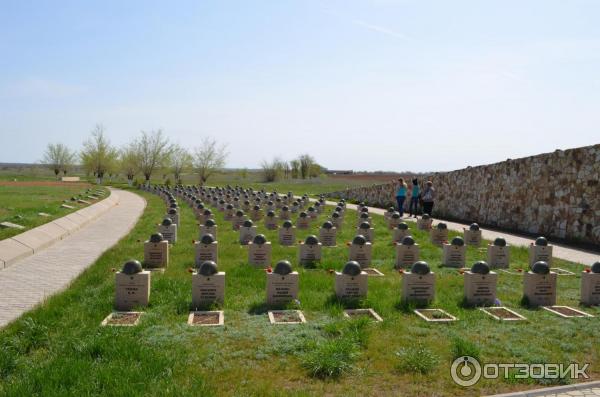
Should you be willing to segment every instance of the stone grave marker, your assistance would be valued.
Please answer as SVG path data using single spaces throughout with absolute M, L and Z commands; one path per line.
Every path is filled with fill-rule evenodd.
M 345 265 L 341 273 L 336 271 L 335 276 L 335 290 L 336 296 L 340 299 L 354 299 L 366 297 L 368 290 L 368 274 L 362 270 L 360 264 L 354 261 L 348 261 Z
M 266 229 L 269 230 L 274 230 L 278 229 L 278 219 L 275 214 L 276 213 L 272 210 L 267 211 L 267 215 L 264 220 Z
M 288 206 L 282 206 L 280 211 L 279 218 L 283 220 L 290 220 L 291 218 L 291 213 Z
M 341 214 L 340 213 L 336 211 L 337 212 L 333 212 L 330 220 L 334 226 L 339 232 L 342 228 L 343 222 L 343 218 Z
M 298 262 L 302 265 L 311 265 L 321 260 L 321 249 L 322 245 L 319 241 L 317 237 L 313 235 L 308 235 L 304 242 L 300 244 L 299 249 L 299 258 Z
M 166 239 L 169 243 L 174 244 L 177 242 L 177 225 L 172 222 L 171 218 L 165 218 L 162 222 L 158 227 L 158 231 L 163 237 L 165 241 Z
M 581 275 L 581 303 L 589 306 L 596 305 L 600 305 L 600 262 L 594 263 L 589 271 L 583 271 Z
M 170 218 L 174 224 L 179 225 L 179 216 L 178 212 L 176 208 L 170 208 L 166 216 Z
M 223 219 L 226 221 L 232 221 L 235 214 L 235 209 L 233 205 L 234 204 L 226 204 L 223 215 Z
M 443 243 L 443 265 L 447 267 L 463 268 L 465 265 L 466 247 L 464 241 L 461 237 L 456 237 L 452 239 L 451 244 Z
M 387 221 L 388 229 L 393 230 L 395 230 L 397 227 L 401 222 L 401 218 L 399 213 L 398 212 L 394 212 L 391 216 L 388 217 Z
M 271 263 L 271 258 L 272 248 L 271 243 L 267 241 L 265 235 L 259 234 L 254 237 L 252 241 L 249 245 L 248 254 L 248 260 L 249 264 L 257 268 L 267 268 Z
M 432 244 L 441 246 L 443 243 L 448 241 L 448 232 L 447 225 L 441 222 L 436 225 L 436 227 L 431 229 L 430 232 L 430 236 L 431 242 Z
M 257 234 L 257 227 L 252 224 L 254 223 L 250 220 L 246 220 L 239 229 L 239 241 L 241 245 L 246 245 L 250 243 L 254 238 Z
M 359 226 L 356 231 L 356 234 L 364 236 L 368 242 L 373 243 L 374 241 L 374 230 L 370 225 L 370 223 L 366 222 L 362 222 Z
M 299 216 L 296 223 L 296 227 L 299 229 L 305 230 L 310 228 L 310 218 L 309 218 L 307 213 L 303 211 L 304 212 L 300 212 Z
M 199 226 L 199 238 L 201 239 L 204 235 L 209 234 L 213 236 L 213 238 L 217 239 L 217 231 L 218 227 L 215 222 L 214 219 L 208 219 L 208 220 Z
M 0 223 L 0 228 L 10 228 L 21 229 L 25 229 L 25 227 L 21 225 L 6 221 Z
M 394 243 L 398 243 L 402 241 L 404 237 L 410 235 L 408 224 L 404 222 L 400 222 L 394 230 L 393 233 L 393 241 Z
M 410 272 L 405 272 L 402 277 L 402 300 L 406 302 L 414 302 L 418 304 L 428 304 L 434 300 L 435 296 L 435 275 L 430 269 L 426 262 L 417 262 L 412 265 Z
M 496 300 L 497 280 L 497 275 L 495 272 L 491 272 L 489 267 L 486 262 L 480 261 L 474 264 L 471 268 L 471 270 L 464 273 L 464 294 L 466 301 L 469 305 L 482 306 L 489 306 L 494 305 Z
M 422 217 L 417 219 L 417 228 L 420 230 L 430 230 L 432 227 L 432 220 L 429 214 L 424 214 Z
M 389 207 L 387 211 L 384 214 L 384 219 L 388 222 L 394 212 L 396 212 L 394 207 L 392 206 L 393 207 Z
M 469 227 L 469 229 L 463 229 L 464 239 L 467 245 L 477 246 L 481 246 L 482 237 L 482 233 L 478 224 L 473 222 Z
M 337 230 L 330 221 L 326 221 L 322 226 L 319 231 L 319 238 L 323 245 L 323 246 L 334 247 L 337 245 L 336 239 L 337 235 Z
M 238 231 L 242 226 L 247 219 L 246 215 L 245 214 L 242 210 L 237 210 L 235 215 L 233 219 L 232 220 L 232 227 L 234 231 Z
M 550 266 L 552 265 L 552 256 L 553 246 L 548 244 L 548 241 L 543 237 L 538 237 L 535 241 L 535 243 L 531 244 L 529 248 L 529 264 L 531 267 L 535 263 L 540 261 L 545 262 Z
M 405 236 L 401 243 L 396 243 L 396 259 L 395 268 L 397 269 L 413 265 L 414 263 L 419 261 L 419 246 L 411 236 Z
M 150 294 L 150 288 L 151 272 L 147 271 L 143 271 L 141 263 L 135 260 L 131 260 L 125 263 L 121 271 L 115 274 L 115 309 L 121 311 L 128 311 L 137 306 L 144 307 L 148 305 Z
M 192 306 L 196 308 L 216 303 L 222 305 L 224 302 L 225 278 L 225 272 L 219 272 L 217 265 L 214 261 L 205 261 L 196 267 L 197 271 L 192 274 Z
M 144 267 L 149 268 L 165 268 L 168 266 L 169 256 L 169 242 L 163 239 L 162 234 L 156 233 L 151 235 L 150 239 L 144 243 Z
M 296 229 L 289 220 L 283 222 L 282 226 L 279 230 L 279 241 L 280 245 L 285 246 L 293 246 L 295 243 Z
M 286 304 L 297 299 L 298 297 L 299 283 L 298 273 L 292 270 L 291 262 L 285 261 L 279 261 L 275 266 L 272 273 L 267 273 L 267 304 L 272 305 Z
M 365 237 L 361 235 L 356 235 L 354 238 L 349 248 L 349 261 L 354 261 L 360 264 L 361 268 L 366 268 L 370 267 L 372 258 L 372 244 L 368 242 Z
M 532 269 L 524 274 L 524 295 L 528 302 L 529 306 L 535 307 L 540 306 L 551 306 L 555 305 L 557 296 L 556 292 L 557 280 L 557 274 L 550 271 L 550 266 L 545 262 L 541 261 L 536 263 L 530 268 Z
M 255 205 L 250 213 L 250 218 L 255 222 L 257 222 L 263 219 L 263 211 L 259 205 Z
M 488 245 L 487 254 L 487 262 L 492 269 L 509 269 L 510 253 L 510 248 L 507 244 L 505 239 L 501 238 L 496 238 L 493 243 Z
M 360 227 L 361 224 L 365 222 L 371 224 L 372 222 L 372 218 L 370 217 L 368 212 L 362 212 L 357 222 L 357 227 Z
M 210 261 L 218 263 L 218 242 L 212 234 L 204 234 L 198 242 L 195 242 L 195 262 L 196 266 L 200 266 L 203 262 Z

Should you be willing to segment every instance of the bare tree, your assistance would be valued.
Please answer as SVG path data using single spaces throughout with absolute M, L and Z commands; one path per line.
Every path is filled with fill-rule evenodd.
M 80 155 L 82 162 L 87 170 L 95 175 L 97 179 L 97 183 L 101 184 L 105 173 L 113 168 L 118 158 L 118 150 L 111 145 L 104 132 L 104 127 L 99 123 L 92 132 L 90 137 L 83 144 L 83 149 Z
M 196 148 L 194 154 L 193 165 L 199 177 L 199 181 L 201 185 L 204 185 L 210 176 L 216 171 L 224 166 L 227 154 L 225 145 L 218 145 L 216 140 L 209 138 L 204 138 L 200 146 Z
M 291 177 L 294 179 L 299 178 L 300 174 L 300 164 L 299 160 L 295 159 L 289 162 L 291 170 Z
M 273 182 L 280 178 L 282 174 L 285 170 L 285 162 L 280 159 L 276 157 L 270 162 L 265 160 L 261 163 L 261 167 L 263 171 L 263 174 L 265 182 Z
M 188 150 L 178 145 L 174 145 L 171 152 L 170 162 L 172 171 L 174 175 L 175 179 L 175 183 L 181 184 L 181 176 L 184 171 L 191 168 L 193 159 L 191 155 Z
M 56 178 L 58 178 L 61 171 L 66 175 L 68 168 L 75 162 L 75 153 L 71 152 L 67 146 L 61 143 L 51 144 L 48 144 L 43 158 L 41 162 L 54 172 Z
M 169 142 L 168 138 L 163 135 L 162 130 L 159 130 L 147 132 L 142 131 L 141 136 L 138 142 L 138 157 L 139 163 L 138 168 L 145 177 L 146 183 L 148 185 L 153 172 L 157 169 L 162 168 L 167 166 L 169 161 L 172 150 L 172 146 Z
M 310 168 L 313 163 L 314 163 L 314 159 L 309 155 L 305 154 L 300 156 L 298 160 L 299 162 L 300 168 L 299 166 L 300 175 L 303 179 L 307 179 L 305 178 L 310 177 Z
M 120 151 L 120 157 L 119 161 L 120 169 L 124 172 L 127 177 L 129 186 L 132 186 L 135 176 L 139 171 L 138 167 L 140 162 L 139 160 L 138 141 L 134 140 L 131 142 Z

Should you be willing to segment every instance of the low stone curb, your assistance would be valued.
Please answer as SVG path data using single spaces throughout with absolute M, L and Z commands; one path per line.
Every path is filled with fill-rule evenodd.
M 519 392 L 491 395 L 486 397 L 540 397 L 544 396 L 571 395 L 590 395 L 581 393 L 569 394 L 571 392 L 578 392 L 589 389 L 593 393 L 599 393 L 600 396 L 600 381 L 595 381 L 591 382 L 587 382 L 570 385 L 538 389 Z M 591 389 L 599 389 L 598 391 Z
M 70 214 L 27 231 L 18 235 L 0 241 L 0 270 L 8 267 L 20 260 L 44 249 L 74 232 L 103 214 L 118 203 L 118 195 L 113 195 L 111 190 L 109 196 L 98 202 L 74 212 Z

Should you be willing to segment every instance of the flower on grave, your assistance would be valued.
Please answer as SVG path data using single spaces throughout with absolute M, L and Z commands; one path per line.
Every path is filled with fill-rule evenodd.
M 587 273 L 590 273 L 591 271 L 591 269 L 589 268 L 587 268 L 583 270 Z
M 458 270 L 459 274 L 463 275 L 464 274 L 464 270 Z
M 265 269 L 267 273 L 272 273 L 273 271 L 272 267 L 270 266 Z
M 524 270 L 522 269 L 517 269 L 517 272 L 521 272 Z
M 191 268 L 189 268 L 186 270 L 190 273 L 193 273 L 194 269 L 193 271 L 193 268 L 189 267 Z
M 349 247 L 352 245 L 350 244 L 352 243 L 348 242 L 345 244 Z
M 297 299 L 296 298 L 293 302 L 296 306 L 300 306 L 301 304 L 301 302 Z
M 494 301 L 494 305 L 497 306 L 502 306 L 502 302 L 498 299 L 496 298 Z
M 328 273 L 331 274 L 335 273 L 334 272 L 334 269 L 328 269 Z
M 400 268 L 402 269 L 398 269 L 398 273 L 403 274 L 405 272 L 404 269 Z
M 116 268 L 111 268 L 111 270 L 113 273 L 116 272 Z

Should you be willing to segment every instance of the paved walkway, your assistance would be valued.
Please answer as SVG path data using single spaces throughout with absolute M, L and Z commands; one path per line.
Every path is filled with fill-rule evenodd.
M 595 397 L 600 396 L 600 381 L 594 381 L 592 382 L 586 382 L 578 384 L 531 390 L 520 392 L 493 395 L 487 397 L 573 397 L 577 396 L 582 397 Z
M 48 297 L 67 288 L 72 280 L 98 259 L 100 255 L 114 245 L 131 230 L 143 212 L 146 202 L 142 197 L 130 192 L 111 188 L 113 195 L 118 195 L 120 202 L 105 213 L 76 232 L 51 246 L 39 252 L 17 262 L 10 267 L 0 271 L 0 327 L 3 327 L 42 302 Z
M 600 254 L 585 250 L 576 248 L 572 248 L 561 244 L 557 244 L 553 243 L 553 256 L 565 260 L 590 266 L 595 262 L 600 260 Z M 483 239 L 493 240 L 498 237 L 504 238 L 509 245 L 520 246 L 528 246 L 532 241 L 532 237 L 525 237 L 517 234 L 497 231 L 481 228 Z M 443 221 L 448 225 L 448 229 L 462 232 L 464 228 L 468 228 L 469 224 L 464 224 L 455 222 Z M 384 215 L 385 211 L 384 209 L 369 207 L 369 212 L 377 214 Z M 347 208 L 357 210 L 357 205 L 351 204 L 347 204 Z M 406 214 L 403 221 L 415 221 L 415 218 L 408 218 Z M 338 202 L 327 201 L 326 204 L 335 206 Z

